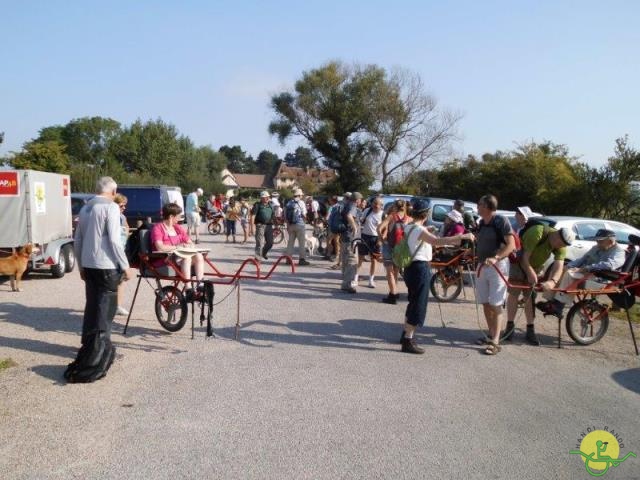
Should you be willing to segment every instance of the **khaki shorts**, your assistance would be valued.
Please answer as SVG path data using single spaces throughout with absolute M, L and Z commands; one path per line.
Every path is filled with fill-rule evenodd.
M 528 285 L 528 280 L 526 274 L 518 262 L 513 264 L 511 264 L 509 274 L 509 284 L 524 285 Z M 508 292 L 509 294 L 518 296 L 520 294 L 527 295 L 531 295 L 531 288 L 515 287 L 509 287 Z

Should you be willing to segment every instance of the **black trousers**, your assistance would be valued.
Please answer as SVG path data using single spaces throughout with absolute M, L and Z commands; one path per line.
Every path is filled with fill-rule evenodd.
M 84 268 L 86 301 L 83 321 L 82 334 L 82 344 L 84 345 L 88 340 L 92 340 L 98 334 L 99 338 L 110 339 L 112 324 L 117 306 L 117 289 L 122 277 L 123 273 L 113 269 L 96 269 Z

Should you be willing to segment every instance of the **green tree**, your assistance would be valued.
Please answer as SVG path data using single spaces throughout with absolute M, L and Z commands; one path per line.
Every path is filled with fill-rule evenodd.
M 262 150 L 258 155 L 256 160 L 258 172 L 265 175 L 270 178 L 275 174 L 281 162 L 281 160 L 278 155 L 267 150 Z
M 277 116 L 269 125 L 270 134 L 277 136 L 282 144 L 293 136 L 301 136 L 320 154 L 326 167 L 336 169 L 339 175 L 338 183 L 342 190 L 366 190 L 373 181 L 372 156 L 378 152 L 373 142 L 367 134 L 367 126 L 371 110 L 371 105 L 385 80 L 385 71 L 381 68 L 373 65 L 362 67 L 356 65 L 349 67 L 339 62 L 330 62 L 318 68 L 303 73 L 302 78 L 295 83 L 294 91 L 287 91 L 274 95 L 271 100 L 271 107 Z
M 640 224 L 640 196 L 637 189 L 637 182 L 640 182 L 640 152 L 630 146 L 628 136 L 617 138 L 613 156 L 608 159 L 607 164 L 597 169 L 582 164 L 580 172 L 582 180 L 585 186 L 583 195 L 580 202 L 589 205 L 588 214 L 595 216 L 622 221 L 636 225 Z
M 18 169 L 27 169 L 60 173 L 69 173 L 71 164 L 70 159 L 65 150 L 65 145 L 60 143 L 51 141 L 45 142 L 36 142 L 32 141 L 24 144 L 22 151 L 9 158 L 9 163 L 11 167 Z
M 284 160 L 285 164 L 290 167 L 309 168 L 318 168 L 319 166 L 317 159 L 313 156 L 313 152 L 309 149 L 303 146 L 296 148 L 295 153 L 286 153 Z
M 252 156 L 243 151 L 241 147 L 237 145 L 232 147 L 225 145 L 219 148 L 220 153 L 224 154 L 227 160 L 227 167 L 232 173 L 249 174 L 258 172 L 258 167 Z

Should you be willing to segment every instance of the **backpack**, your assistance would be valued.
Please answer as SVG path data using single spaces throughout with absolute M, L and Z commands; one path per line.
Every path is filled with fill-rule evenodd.
M 392 260 L 395 266 L 401 269 L 408 267 L 412 262 L 424 242 L 425 241 L 420 241 L 414 252 L 411 252 L 408 242 L 409 235 L 415 228 L 415 226 L 407 231 L 407 235 L 403 236 L 399 243 L 394 246 L 392 252 Z
M 389 227 L 387 234 L 387 244 L 393 249 L 404 237 L 404 231 L 405 227 L 404 218 L 402 220 L 398 220 L 394 221 L 391 227 Z
M 294 224 L 296 221 L 296 211 L 298 207 L 297 203 L 296 202 L 292 200 L 287 203 L 285 207 L 285 218 L 288 224 Z
M 144 223 L 137 229 L 139 230 L 133 232 L 127 239 L 125 246 L 125 254 L 130 266 L 134 268 L 139 268 L 140 259 L 139 258 L 141 252 L 140 233 L 143 230 L 150 230 L 149 224 Z
M 520 257 L 522 253 L 521 237 L 523 237 L 527 230 L 535 226 L 541 226 L 547 227 L 546 223 L 533 219 L 529 219 L 519 233 L 514 231 L 513 235 L 515 243 L 515 248 L 509 255 L 509 261 L 511 264 L 518 263 Z M 494 223 L 490 224 L 495 230 L 499 248 L 501 244 L 506 243 L 504 236 L 501 231 L 498 230 Z M 486 225 L 480 220 L 479 229 Z M 546 235 L 544 235 L 540 242 L 541 243 L 546 239 Z
M 343 233 L 347 231 L 347 225 L 343 218 L 343 214 L 344 204 L 336 204 L 332 209 L 331 213 L 329 217 L 329 229 L 331 233 L 335 234 L 339 234 Z

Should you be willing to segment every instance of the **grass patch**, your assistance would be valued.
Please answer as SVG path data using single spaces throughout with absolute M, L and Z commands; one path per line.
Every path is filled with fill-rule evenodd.
M 640 324 L 640 305 L 636 304 L 630 309 L 629 314 L 630 312 L 631 321 L 636 324 Z M 610 311 L 611 316 L 625 321 L 627 320 L 625 310 L 618 310 L 616 311 Z
M 17 366 L 17 363 L 12 360 L 13 359 L 8 358 L 6 359 L 0 359 L 0 371 L 12 367 Z

